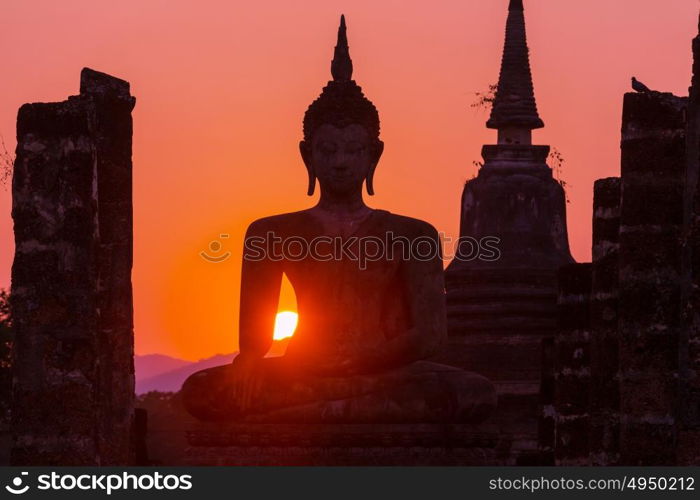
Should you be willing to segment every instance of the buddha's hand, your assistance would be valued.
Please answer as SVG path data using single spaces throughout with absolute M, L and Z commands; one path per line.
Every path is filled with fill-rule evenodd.
M 344 338 L 342 342 L 337 345 L 334 353 L 329 361 L 334 371 L 341 375 L 349 376 L 361 374 L 367 371 L 368 366 L 372 366 L 382 349 L 383 345 L 386 342 L 378 336 L 363 336 L 355 335 Z
M 325 368 L 325 372 L 324 375 L 339 376 L 351 376 L 361 374 L 365 372 L 365 354 L 360 354 L 353 350 L 337 353 L 329 357 L 323 364 Z
M 233 359 L 230 372 L 231 395 L 233 403 L 238 410 L 242 412 L 247 412 L 251 407 L 260 390 L 262 383 L 262 374 L 260 368 L 260 358 L 253 356 L 249 356 L 240 354 Z

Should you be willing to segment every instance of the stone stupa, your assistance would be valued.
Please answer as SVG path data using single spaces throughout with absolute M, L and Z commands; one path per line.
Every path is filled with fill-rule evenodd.
M 563 187 L 554 177 L 546 161 L 550 150 L 549 146 L 532 144 L 532 130 L 545 126 L 537 111 L 530 68 L 522 0 L 510 0 L 500 78 L 487 127 L 498 130 L 498 144 L 482 146 L 484 163 L 476 177 L 465 184 L 461 204 L 460 236 L 473 238 L 498 237 L 500 255 L 497 260 L 468 259 L 459 252 L 446 271 L 447 306 L 450 349 L 441 359 L 454 365 L 483 373 L 496 384 L 499 395 L 499 407 L 496 417 L 500 424 L 504 446 L 509 446 L 513 462 L 527 463 L 527 456 L 536 456 L 538 403 L 543 339 L 553 335 L 556 326 L 557 268 L 573 261 L 569 248 L 566 221 L 566 201 Z

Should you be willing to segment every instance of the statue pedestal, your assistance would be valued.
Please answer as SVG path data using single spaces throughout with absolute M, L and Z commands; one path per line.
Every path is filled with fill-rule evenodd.
M 494 426 L 474 426 L 458 424 L 200 424 L 187 431 L 186 462 L 191 465 L 240 466 L 282 466 L 286 465 L 307 466 L 325 466 L 452 465 L 473 466 L 500 465 L 500 454 L 496 448 L 498 433 Z

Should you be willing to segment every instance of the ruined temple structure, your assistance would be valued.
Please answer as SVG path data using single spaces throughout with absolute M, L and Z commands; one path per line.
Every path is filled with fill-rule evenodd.
M 556 337 L 544 350 L 549 353 L 543 372 L 542 397 L 545 405 L 542 417 L 541 446 L 550 463 L 566 465 L 700 465 L 700 305 L 700 192 L 698 182 L 700 159 L 700 35 L 693 42 L 694 66 L 689 98 L 651 91 L 625 94 L 622 114 L 621 177 L 598 180 L 594 188 L 593 241 L 593 263 L 564 267 L 559 276 L 559 325 Z
M 488 127 L 499 131 L 497 144 L 484 146 L 482 152 L 484 163 L 476 177 L 466 183 L 462 196 L 460 237 L 499 237 L 500 259 L 487 261 L 469 257 L 470 248 L 461 248 L 446 270 L 447 307 L 450 348 L 441 360 L 485 375 L 496 384 L 500 396 L 496 418 L 501 432 L 501 446 L 509 449 L 509 463 L 530 463 L 537 454 L 537 424 L 542 340 L 554 334 L 556 323 L 557 268 L 572 262 L 567 236 L 565 192 L 546 162 L 550 147 L 531 143 L 532 130 L 545 126 L 537 111 L 530 68 L 522 0 L 510 0 L 500 77 Z
M 12 272 L 11 296 L 16 337 L 14 357 L 11 460 L 13 465 L 124 465 L 133 463 L 134 383 L 133 355 L 132 260 L 132 112 L 135 102 L 127 82 L 86 68 L 81 73 L 80 94 L 62 102 L 25 104 L 20 108 L 17 121 L 17 147 L 12 189 L 12 210 L 16 248 Z

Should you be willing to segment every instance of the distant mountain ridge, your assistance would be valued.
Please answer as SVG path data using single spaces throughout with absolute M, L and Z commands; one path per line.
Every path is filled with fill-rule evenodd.
M 141 380 L 162 374 L 182 367 L 192 363 L 192 362 L 160 354 L 148 354 L 134 357 L 135 370 L 137 379 Z
M 200 370 L 230 363 L 237 353 L 220 354 L 194 362 L 187 361 L 162 355 L 135 356 L 136 384 L 136 395 L 153 391 L 166 392 L 175 392 L 179 391 L 187 377 Z M 149 360 L 140 358 L 148 358 L 154 356 L 158 356 L 157 362 L 160 367 L 171 367 L 157 373 L 157 367 L 148 367 Z M 143 366 L 139 372 L 139 365 Z
M 236 352 L 228 354 L 219 354 L 194 362 L 180 359 L 160 354 L 136 355 L 134 359 L 136 384 L 136 394 L 138 395 L 153 391 L 166 392 L 176 392 L 180 390 L 185 380 L 192 374 L 200 370 L 230 363 L 237 354 Z M 277 356 L 284 354 L 288 342 L 287 339 L 274 342 L 269 355 Z

